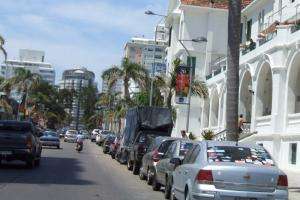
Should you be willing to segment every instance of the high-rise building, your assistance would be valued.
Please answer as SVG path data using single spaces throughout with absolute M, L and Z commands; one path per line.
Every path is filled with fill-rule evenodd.
M 73 69 L 65 70 L 62 75 L 62 79 L 59 84 L 59 88 L 62 89 L 73 90 L 76 92 L 80 91 L 83 88 L 88 86 L 89 85 L 95 85 L 95 75 L 93 72 L 89 71 L 85 68 L 75 68 Z M 77 122 L 78 124 L 78 128 L 82 128 L 82 124 L 80 123 L 82 116 L 83 118 L 84 111 L 80 106 L 78 102 L 79 100 L 79 96 L 75 95 L 73 98 L 72 108 L 65 111 L 69 113 L 70 113 L 72 117 L 72 121 L 70 125 L 71 127 L 76 128 Z
M 51 65 L 50 63 L 45 62 L 45 53 L 42 51 L 33 50 L 25 49 L 21 49 L 19 52 L 19 60 L 8 60 L 1 65 L 1 73 L 0 75 L 6 79 L 8 79 L 14 76 L 15 74 L 15 69 L 18 68 L 23 68 L 29 70 L 33 73 L 39 74 L 42 78 L 44 80 L 48 82 L 49 84 L 54 85 L 55 83 L 55 71 Z

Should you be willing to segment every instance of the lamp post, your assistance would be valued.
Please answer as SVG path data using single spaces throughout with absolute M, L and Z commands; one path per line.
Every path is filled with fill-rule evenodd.
M 149 105 L 152 106 L 153 104 L 153 95 L 154 79 L 154 75 L 156 68 L 155 64 L 156 60 L 155 56 L 156 54 L 157 42 L 157 37 L 158 29 L 157 31 L 158 25 L 168 16 L 159 14 L 153 12 L 149 10 L 148 10 L 144 13 L 147 15 L 158 16 L 162 17 L 158 23 L 157 24 L 155 28 L 155 33 L 154 44 L 154 48 L 153 55 L 154 53 L 153 60 L 152 70 L 151 75 L 152 73 L 151 81 L 150 96 Z
M 189 71 L 189 83 L 188 100 L 187 116 L 186 123 L 186 132 L 189 132 L 189 123 L 190 113 L 191 99 L 191 95 L 193 80 L 193 70 L 190 61 Z M 183 42 L 187 41 L 188 42 L 194 42 L 196 43 L 207 42 L 207 39 L 204 37 L 199 37 L 201 38 L 197 38 L 188 40 L 178 40 L 185 50 L 188 56 L 188 59 L 191 59 L 191 55 L 189 51 L 186 47 Z

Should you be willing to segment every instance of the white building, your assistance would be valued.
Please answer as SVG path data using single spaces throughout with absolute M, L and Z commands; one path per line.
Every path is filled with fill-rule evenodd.
M 62 79 L 59 84 L 59 88 L 62 89 L 73 90 L 77 92 L 81 89 L 90 85 L 95 85 L 95 74 L 92 72 L 87 70 L 86 68 L 80 67 L 81 68 L 77 68 L 66 70 L 63 72 Z M 75 128 L 76 126 L 77 118 L 79 118 L 79 128 L 83 127 L 80 121 L 84 114 L 84 111 L 80 106 L 78 110 L 78 96 L 74 95 L 72 104 L 72 108 L 70 110 L 66 110 L 66 112 L 70 113 L 72 117 L 72 121 L 70 125 L 70 126 Z
M 125 46 L 125 57 L 129 59 L 130 62 L 136 63 L 141 65 L 151 73 L 152 73 L 153 66 L 154 60 L 155 62 L 155 73 L 162 74 L 164 74 L 166 71 L 165 59 L 166 53 L 165 54 L 166 43 L 163 39 L 164 39 L 164 35 L 158 34 L 157 35 L 158 38 L 155 45 L 155 39 L 137 38 L 132 38 L 131 41 L 127 42 Z M 154 58 L 155 55 L 155 60 Z
M 4 63 L 1 66 L 1 76 L 7 79 L 13 77 L 15 73 L 14 72 L 16 68 L 24 68 L 31 71 L 32 73 L 36 73 L 40 75 L 42 79 L 53 85 L 55 84 L 55 71 L 53 67 L 52 67 L 50 63 L 45 62 L 45 53 L 42 51 L 31 50 L 25 49 L 21 49 L 19 52 L 19 60 L 8 60 Z
M 111 91 L 111 92 L 115 93 L 119 93 L 123 94 L 124 92 L 124 86 L 123 79 L 118 79 L 114 85 L 112 86 Z M 107 80 L 102 80 L 102 93 L 104 93 L 108 92 L 108 84 Z
M 255 0 L 242 11 L 242 32 L 240 66 L 240 92 L 239 107 L 240 113 L 244 115 L 248 123 L 245 125 L 245 129 L 241 137 L 242 141 L 249 142 L 253 141 L 264 146 L 273 156 L 282 169 L 300 169 L 300 71 L 300 36 L 299 11 L 300 0 Z M 225 127 L 226 93 L 226 55 L 223 59 L 208 55 L 211 50 L 207 50 L 207 56 L 208 58 L 204 70 L 196 73 L 200 76 L 204 75 L 209 89 L 210 97 L 205 101 L 197 103 L 198 107 L 194 107 L 191 122 L 192 130 L 197 129 L 196 135 L 203 130 L 208 129 L 212 130 L 217 134 L 216 139 L 223 139 L 226 135 Z M 225 40 L 227 37 L 227 19 L 224 15 L 211 24 L 219 30 L 215 33 Z M 203 34 L 203 27 L 208 27 L 199 22 L 200 17 L 194 18 L 194 22 L 196 19 L 200 30 L 195 30 L 196 34 Z M 182 15 L 182 9 L 176 9 L 175 1 L 170 1 L 173 6 L 173 12 L 177 10 L 177 15 Z M 185 35 L 186 39 L 190 39 L 196 36 L 187 32 L 191 35 Z M 182 26 L 180 20 L 177 35 L 180 35 L 180 30 Z M 173 47 L 171 52 L 178 52 L 177 48 Z M 215 9 L 209 14 L 220 12 Z M 222 43 L 223 47 L 219 48 L 226 49 L 226 44 Z M 211 39 L 207 36 L 208 46 Z M 195 54 L 201 56 L 201 50 Z M 216 22 L 223 22 L 222 26 Z M 174 53 L 167 56 L 174 57 Z M 179 129 L 175 129 L 177 135 Z M 199 122 L 194 119 L 198 117 Z M 187 21 L 191 23 L 193 19 Z M 191 16 L 193 12 L 189 11 Z

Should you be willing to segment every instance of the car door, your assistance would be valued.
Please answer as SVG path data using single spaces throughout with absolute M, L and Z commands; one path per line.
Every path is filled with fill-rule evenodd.
M 184 173 L 183 173 L 186 169 L 186 165 L 188 165 L 191 158 L 193 152 L 195 148 L 195 146 L 194 145 L 192 149 L 191 147 L 191 151 L 190 149 L 185 156 L 184 161 L 183 159 L 182 165 L 178 166 L 173 173 L 173 184 L 175 195 L 178 199 L 184 199 L 185 181 L 184 183 L 185 178 L 184 177 Z

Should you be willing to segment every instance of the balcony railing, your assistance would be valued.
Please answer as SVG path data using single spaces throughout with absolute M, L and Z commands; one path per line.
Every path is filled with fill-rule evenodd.
M 208 80 L 224 71 L 226 71 L 227 59 L 226 57 L 221 57 L 219 58 L 214 61 L 210 63 L 209 68 L 210 68 L 209 72 L 206 76 L 206 80 Z
M 250 42 L 249 44 L 241 45 L 242 56 L 243 55 L 245 55 L 250 52 L 254 50 L 255 48 L 256 50 L 256 43 L 254 42 Z

